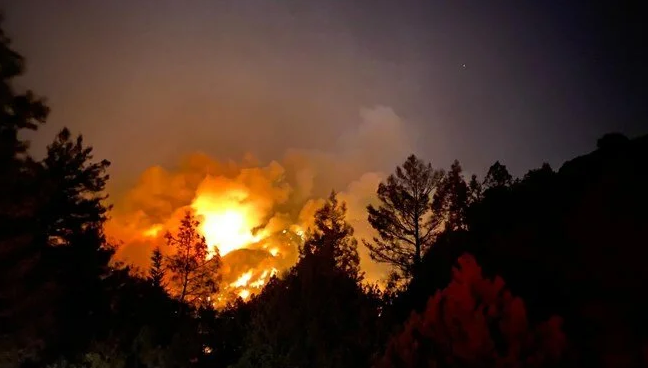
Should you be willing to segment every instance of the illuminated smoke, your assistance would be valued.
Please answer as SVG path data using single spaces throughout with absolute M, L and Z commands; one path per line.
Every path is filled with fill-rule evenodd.
M 332 188 L 338 190 L 340 199 L 348 203 L 348 220 L 355 228 L 357 238 L 370 238 L 374 235 L 366 220 L 366 205 L 375 202 L 376 187 L 381 180 L 412 151 L 402 122 L 389 107 L 361 110 L 361 124 L 342 135 L 334 152 L 326 152 L 289 148 L 281 160 L 262 165 L 251 155 L 246 155 L 239 163 L 218 161 L 200 153 L 185 155 L 175 168 L 152 167 L 143 172 L 136 185 L 123 195 L 117 197 L 111 219 L 106 227 L 107 235 L 122 243 L 117 255 L 118 259 L 135 264 L 144 269 L 148 267 L 151 250 L 157 245 L 166 253 L 163 236 L 166 231 L 175 231 L 185 210 L 191 208 L 201 222 L 200 229 L 212 251 L 217 246 L 223 260 L 223 282 L 220 300 L 229 300 L 236 295 L 245 299 L 259 292 L 271 276 L 287 269 L 294 264 L 305 232 L 313 223 L 313 216 Z M 371 262 L 364 247 L 359 245 L 362 267 L 371 281 L 384 276 L 384 267 Z

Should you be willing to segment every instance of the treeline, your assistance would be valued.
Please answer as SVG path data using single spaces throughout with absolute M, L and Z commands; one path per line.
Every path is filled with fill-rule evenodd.
M 500 162 L 493 164 L 484 179 L 465 178 L 458 161 L 445 171 L 411 155 L 378 188 L 379 205 L 367 207 L 367 219 L 378 235 L 359 244 L 345 218 L 346 207 L 333 192 L 315 215 L 315 226 L 308 232 L 297 263 L 288 271 L 271 279 L 261 293 L 247 302 L 240 300 L 219 311 L 211 307 L 219 281 L 220 256 L 209 253 L 192 214 L 188 212 L 177 232 L 167 234 L 167 243 L 177 251 L 167 258 L 157 250 L 151 255 L 152 265 L 146 276 L 137 276 L 125 265 L 111 262 L 115 250 L 102 233 L 109 210 L 105 203 L 108 161 L 94 159 L 91 148 L 64 128 L 55 138 L 42 161 L 30 158 L 28 142 L 21 138 L 25 131 L 35 130 L 47 120 L 48 108 L 34 93 L 15 91 L 11 82 L 24 72 L 24 59 L 11 48 L 10 41 L 0 29 L 0 278 L 0 367 L 513 367 L 633 367 L 648 365 L 647 272 L 648 216 L 648 137 L 631 140 L 614 133 L 601 138 L 596 151 L 568 162 L 557 172 L 547 165 L 514 179 Z M 390 264 L 392 271 L 386 291 L 366 284 L 359 266 L 358 245 L 367 247 L 375 261 Z

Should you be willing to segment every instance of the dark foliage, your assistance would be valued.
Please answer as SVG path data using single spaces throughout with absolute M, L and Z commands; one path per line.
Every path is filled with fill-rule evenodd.
M 375 331 L 372 327 L 377 325 L 378 309 L 378 299 L 371 294 L 366 294 L 358 281 L 357 267 L 357 253 L 350 229 L 345 220 L 345 205 L 338 202 L 333 192 L 325 205 L 316 214 L 316 226 L 302 251 L 298 263 L 282 278 L 273 278 L 258 298 L 253 301 L 255 305 L 247 341 L 247 349 L 235 367 L 345 367 L 368 366 L 372 354 L 375 350 L 377 341 Z M 356 267 L 349 267 L 353 262 Z
M 159 247 L 156 247 L 153 251 L 151 258 L 151 266 L 149 270 L 148 278 L 152 286 L 159 289 L 163 290 L 166 288 L 165 275 L 166 273 L 164 261 L 164 257 Z
M 561 330 L 562 319 L 553 315 L 547 322 L 533 326 L 527 321 L 525 303 L 506 290 L 503 279 L 497 277 L 493 280 L 484 279 L 480 268 L 471 255 L 465 254 L 458 258 L 458 267 L 453 269 L 452 281 L 447 286 L 430 297 L 422 314 L 413 313 L 404 325 L 403 330 L 390 339 L 385 354 L 377 363 L 378 367 L 555 367 L 563 360 L 567 345 L 566 337 Z
M 204 237 L 198 233 L 199 223 L 191 212 L 187 211 L 176 234 L 166 233 L 167 243 L 174 251 L 167 261 L 171 284 L 171 292 L 182 304 L 187 303 L 198 306 L 210 305 L 209 298 L 218 291 L 218 285 L 220 278 L 219 270 L 221 262 L 219 253 L 210 254 Z
M 462 169 L 458 161 L 454 161 L 449 171 L 443 177 L 433 197 L 432 204 L 432 211 L 443 219 L 442 224 L 444 229 L 450 231 L 454 231 L 466 229 L 466 218 L 468 207 L 472 198 L 475 194 L 471 192 L 479 189 L 473 181 L 473 188 L 469 187 L 464 178 L 462 173 Z
M 323 206 L 315 213 L 315 228 L 310 231 L 309 238 L 305 243 L 300 252 L 300 259 L 307 262 L 307 258 L 317 259 L 316 263 L 329 262 L 334 262 L 328 266 L 331 270 L 335 270 L 349 276 L 354 279 L 360 281 L 362 277 L 359 266 L 360 261 L 357 249 L 357 241 L 353 236 L 354 232 L 353 228 L 346 222 L 346 204 L 338 202 L 336 193 L 332 192 Z
M 431 164 L 424 162 L 411 154 L 403 165 L 396 168 L 396 172 L 388 177 L 386 182 L 380 183 L 377 192 L 378 197 L 381 203 L 377 208 L 371 205 L 367 206 L 369 222 L 379 235 L 370 242 L 364 240 L 364 244 L 369 250 L 373 260 L 393 265 L 400 278 L 409 279 L 415 272 L 425 251 L 431 246 L 435 233 L 443 222 L 441 215 L 432 211 L 431 202 L 431 197 L 436 191 L 443 176 L 443 172 L 432 169 Z

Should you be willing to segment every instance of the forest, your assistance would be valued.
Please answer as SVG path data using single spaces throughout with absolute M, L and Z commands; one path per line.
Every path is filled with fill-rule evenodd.
M 103 229 L 111 210 L 106 200 L 109 160 L 94 157 L 91 145 L 65 128 L 54 137 L 43 159 L 33 159 L 26 135 L 46 122 L 49 111 L 45 99 L 31 91 L 18 91 L 13 82 L 25 72 L 25 59 L 13 49 L 9 37 L 0 30 L 1 115 L 0 120 L 0 367 L 149 367 L 284 367 L 648 367 L 648 299 L 643 291 L 648 283 L 648 211 L 648 136 L 632 138 L 610 132 L 591 145 L 593 150 L 555 169 L 546 164 L 515 179 L 502 162 L 494 162 L 484 178 L 466 177 L 458 160 L 448 168 L 437 168 L 415 155 L 408 156 L 376 190 L 380 205 L 366 207 L 366 217 L 377 235 L 374 239 L 358 241 L 346 218 L 346 204 L 333 192 L 315 214 L 314 227 L 308 230 L 294 267 L 273 276 L 259 294 L 215 309 L 211 299 L 219 289 L 220 254 L 210 254 L 198 228 L 200 219 L 188 211 L 179 228 L 166 234 L 166 243 L 177 251 L 169 256 L 153 250 L 150 268 L 144 274 L 132 272 L 131 265 L 113 260 L 117 245 L 108 240 Z M 392 271 L 385 288 L 365 281 L 358 257 L 358 248 L 367 247 L 374 261 L 388 265 Z

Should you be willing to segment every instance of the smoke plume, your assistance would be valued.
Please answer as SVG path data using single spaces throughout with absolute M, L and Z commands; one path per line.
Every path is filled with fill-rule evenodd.
M 361 110 L 359 124 L 354 125 L 340 136 L 333 149 L 327 152 L 300 148 L 289 148 L 279 160 L 263 164 L 250 153 L 238 161 L 219 161 L 201 153 L 190 153 L 182 156 L 174 167 L 153 166 L 143 172 L 134 186 L 124 194 L 115 198 L 112 217 L 106 227 L 109 237 L 121 243 L 116 258 L 146 269 L 152 249 L 158 245 L 166 253 L 163 236 L 166 231 L 175 231 L 185 210 L 192 209 L 201 221 L 202 232 L 210 246 L 217 246 L 223 258 L 225 283 L 233 288 L 253 284 L 262 286 L 271 273 L 279 272 L 291 266 L 296 260 L 300 238 L 312 224 L 314 213 L 332 189 L 336 190 L 348 208 L 348 221 L 353 225 L 357 239 L 369 239 L 375 235 L 367 222 L 366 205 L 376 202 L 376 189 L 381 180 L 413 150 L 404 122 L 388 106 Z M 364 246 L 359 245 L 362 269 L 370 281 L 376 281 L 385 275 L 385 267 L 372 262 Z M 249 290 L 238 294 L 245 297 Z

